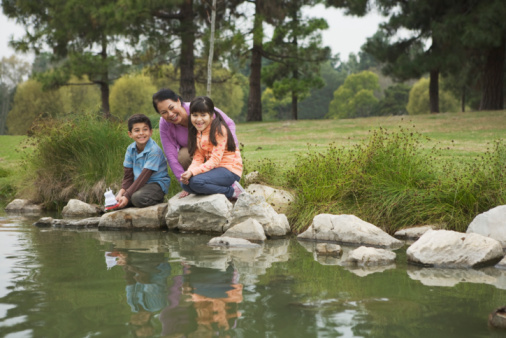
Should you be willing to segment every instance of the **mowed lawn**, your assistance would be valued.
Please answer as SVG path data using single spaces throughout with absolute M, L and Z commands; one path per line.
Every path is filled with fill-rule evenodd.
M 385 128 L 390 131 L 396 131 L 401 127 L 428 137 L 432 140 L 425 143 L 425 147 L 439 146 L 445 148 L 451 148 L 445 153 L 449 156 L 456 156 L 466 160 L 486 151 L 492 141 L 506 138 L 506 111 L 453 113 L 447 113 L 427 115 L 377 117 L 337 120 L 309 120 L 243 123 L 237 123 L 237 133 L 240 143 L 244 144 L 244 151 L 243 155 L 247 164 L 252 164 L 263 159 L 268 159 L 280 163 L 292 164 L 297 154 L 306 152 L 309 144 L 313 149 L 319 149 L 323 150 L 331 143 L 347 147 L 362 141 L 367 138 L 371 131 L 380 128 Z M 0 136 L 0 167 L 12 169 L 21 163 L 23 147 L 31 148 L 22 140 L 26 140 L 26 136 Z
M 486 151 L 494 140 L 506 138 L 506 111 L 502 111 L 482 112 L 448 113 L 425 115 L 377 117 L 337 120 L 309 120 L 269 122 L 241 123 L 237 125 L 237 133 L 240 143 L 244 144 L 244 156 L 247 163 L 252 163 L 264 159 L 269 159 L 276 162 L 292 163 L 298 153 L 307 151 L 309 144 L 312 149 L 325 149 L 328 144 L 334 143 L 340 146 L 348 147 L 366 139 L 372 130 L 384 128 L 391 132 L 402 128 L 419 133 L 430 138 L 423 146 L 428 148 L 435 146 L 448 149 L 445 154 L 452 157 L 456 156 L 466 160 Z

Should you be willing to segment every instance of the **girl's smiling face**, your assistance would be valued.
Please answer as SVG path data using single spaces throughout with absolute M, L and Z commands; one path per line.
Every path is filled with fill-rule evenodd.
M 212 121 L 211 114 L 208 112 L 193 112 L 191 115 L 191 122 L 195 127 L 198 131 L 202 132 L 204 130 L 210 125 Z
M 186 111 L 182 106 L 181 101 L 175 101 L 168 99 L 157 103 L 157 107 L 159 114 L 163 117 L 166 122 L 177 125 L 188 126 L 188 117 Z

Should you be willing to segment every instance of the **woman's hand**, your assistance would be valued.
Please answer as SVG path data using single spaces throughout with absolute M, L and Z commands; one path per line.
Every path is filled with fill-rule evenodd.
M 188 170 L 181 174 L 181 182 L 186 185 L 190 184 L 189 183 L 189 180 L 193 175 L 191 171 L 189 170 Z

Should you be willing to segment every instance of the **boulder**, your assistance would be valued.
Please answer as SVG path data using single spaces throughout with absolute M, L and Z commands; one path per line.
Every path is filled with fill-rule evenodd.
M 263 196 L 266 202 L 271 205 L 276 212 L 281 213 L 287 213 L 289 206 L 294 199 L 293 195 L 287 191 L 280 189 L 273 188 L 265 185 L 257 184 L 251 184 L 246 188 L 246 192 L 254 196 Z
M 316 246 L 315 250 L 318 255 L 338 256 L 341 255 L 342 251 L 341 246 L 337 245 L 338 244 L 326 243 L 318 243 Z
M 371 266 L 375 266 L 390 265 L 394 263 L 396 257 L 395 253 L 389 250 L 382 249 L 362 246 L 358 248 L 349 252 L 347 256 L 341 263 L 343 265 L 353 265 L 364 266 L 368 267 Z
M 225 230 L 232 226 L 245 221 L 250 218 L 254 219 L 260 223 L 264 229 L 266 235 L 270 237 L 275 237 L 284 236 L 290 233 L 290 229 L 287 218 L 284 214 L 278 214 L 265 200 L 262 196 L 254 196 L 248 193 L 243 193 L 238 198 L 233 208 L 229 225 Z
M 97 207 L 76 199 L 70 199 L 67 204 L 62 211 L 62 215 L 65 217 L 75 217 L 92 216 L 99 215 L 102 211 Z
M 16 199 L 11 202 L 5 207 L 5 211 L 9 213 L 15 213 L 30 214 L 34 215 L 39 214 L 42 212 L 42 206 L 40 205 L 35 204 L 32 202 L 28 200 L 24 199 Z
M 212 238 L 207 245 L 214 246 L 232 247 L 249 248 L 258 248 L 262 247 L 258 244 L 253 243 L 245 239 L 240 238 L 226 237 L 220 236 L 222 237 L 218 237 Z
M 472 233 L 466 234 L 453 231 L 443 230 L 429 230 L 406 250 L 408 262 L 429 266 L 455 268 L 467 268 L 476 267 L 493 264 L 500 260 L 503 256 L 503 252 L 501 244 L 496 240 L 478 234 Z
M 227 237 L 240 238 L 252 241 L 264 241 L 266 238 L 262 225 L 254 219 L 250 218 L 245 221 L 235 225 L 229 228 L 222 236 Z
M 253 171 L 244 176 L 244 180 L 246 184 L 250 184 L 254 183 L 259 182 L 259 172 L 257 171 Z
M 296 238 L 304 240 L 326 241 L 351 244 L 356 245 L 364 245 L 391 248 L 398 248 L 402 246 L 403 242 L 391 236 L 379 228 L 353 215 L 341 215 L 321 214 L 314 217 L 312 224 L 308 229 Z
M 435 229 L 435 226 L 431 225 L 425 225 L 427 226 L 422 226 L 409 228 L 401 229 L 394 233 L 394 237 L 400 239 L 407 240 L 411 240 L 420 238 L 426 231 L 433 229 Z
M 183 198 L 179 198 L 179 194 L 173 197 L 168 201 L 168 208 L 165 218 L 169 229 L 178 229 L 181 231 L 194 231 L 224 233 L 224 227 L 228 225 L 228 220 L 230 216 L 232 208 L 232 203 L 223 194 L 205 195 L 196 195 L 192 194 Z
M 97 228 L 100 222 L 101 218 L 102 217 L 92 217 L 90 218 L 83 219 L 79 220 L 59 219 L 54 219 L 52 222 L 52 226 L 58 228 L 69 228 L 76 229 L 93 228 Z
M 164 218 L 167 208 L 167 203 L 161 203 L 153 206 L 142 208 L 128 208 L 106 213 L 101 218 L 98 226 L 99 230 L 158 230 L 166 228 L 165 217 Z
M 34 223 L 33 224 L 33 225 L 41 228 L 52 227 L 53 218 L 51 217 L 43 217 Z
M 503 248 L 506 248 L 506 205 L 501 205 L 503 206 L 498 206 L 488 211 L 478 215 L 473 220 L 468 227 L 466 233 L 474 233 L 478 234 L 498 240 L 501 244 Z

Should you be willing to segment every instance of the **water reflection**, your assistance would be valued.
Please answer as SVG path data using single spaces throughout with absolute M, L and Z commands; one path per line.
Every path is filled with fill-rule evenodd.
M 119 232 L 75 231 L 33 228 L 30 223 L 13 225 L 7 221 L 0 229 L 0 336 L 15 337 L 25 336 L 42 337 L 165 337 L 169 336 L 320 337 L 351 336 L 374 337 L 438 337 L 490 336 L 486 323 L 487 316 L 493 309 L 506 304 L 506 291 L 500 288 L 505 278 L 504 271 L 491 268 L 478 270 L 482 276 L 460 275 L 458 283 L 451 287 L 427 286 L 420 281 L 434 278 L 435 272 L 406 265 L 405 251 L 399 249 L 395 268 L 388 267 L 381 273 L 366 274 L 340 265 L 330 265 L 294 240 L 267 241 L 260 248 L 235 250 L 206 246 L 211 236 L 154 232 Z M 450 277 L 443 274 L 440 279 L 448 281 Z

